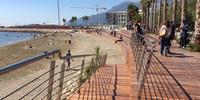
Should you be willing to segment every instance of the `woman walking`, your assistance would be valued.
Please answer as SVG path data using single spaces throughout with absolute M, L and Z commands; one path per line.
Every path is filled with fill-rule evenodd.
M 170 40 L 169 41 L 169 37 L 171 33 L 172 32 L 168 30 L 170 30 L 170 22 L 168 21 L 164 23 L 163 23 L 161 28 L 159 32 L 160 46 L 161 44 L 160 50 L 160 54 L 163 55 L 163 53 L 166 57 L 167 55 L 168 51 L 167 53 L 168 49 L 167 51 L 168 47 L 169 44 L 168 44 Z

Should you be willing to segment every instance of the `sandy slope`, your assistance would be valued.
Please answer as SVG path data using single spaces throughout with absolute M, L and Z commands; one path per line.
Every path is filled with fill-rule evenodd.
M 49 38 L 39 39 L 37 41 L 33 40 L 27 42 L 19 43 L 15 45 L 0 48 L 0 53 L 4 55 L 4 58 L 6 55 L 14 53 L 13 54 L 15 55 L 9 55 L 8 57 L 12 56 L 13 57 L 15 56 L 19 58 L 14 60 L 14 61 L 16 61 L 24 57 L 30 56 L 38 53 L 44 50 L 44 47 L 46 51 L 47 50 L 55 48 L 59 48 L 60 49 L 64 52 L 70 49 L 73 55 L 93 53 L 95 52 L 95 48 L 99 46 L 102 53 L 106 53 L 108 54 L 108 58 L 107 63 L 110 64 L 120 64 L 125 63 L 124 57 L 122 55 L 120 48 L 118 45 L 114 44 L 114 41 L 110 39 L 96 35 L 92 35 L 78 32 L 79 33 L 73 34 L 72 45 L 69 45 L 65 43 L 65 39 L 66 40 L 70 38 L 65 35 L 61 34 L 57 36 L 54 39 L 55 45 L 53 45 L 49 46 L 48 43 L 53 41 L 49 41 Z M 2 76 L 0 76 L 0 97 L 14 90 L 18 87 L 26 83 L 35 77 L 43 73 L 49 69 L 49 64 L 50 60 L 49 59 L 45 59 L 38 62 L 34 63 L 30 65 Z M 34 46 L 36 48 L 31 51 L 23 50 L 23 46 L 27 44 L 29 44 Z M 32 84 L 32 86 L 26 88 L 16 95 L 21 95 L 32 87 L 37 85 L 39 83 L 35 82 L 37 83 Z M 72 64 L 75 65 L 79 65 L 81 62 L 82 58 L 80 59 L 75 59 Z M 64 61 L 57 60 L 56 64 L 59 65 Z M 43 80 L 48 77 L 48 75 L 44 76 L 44 79 L 41 78 L 40 81 Z M 15 53 L 15 50 L 12 49 L 15 48 L 18 53 Z M 12 63 L 13 60 L 8 60 Z M 7 57 L 7 59 L 5 61 L 9 59 Z M 11 100 L 14 98 L 10 98 Z M 11 51 L 8 51 L 6 50 L 10 50 Z M 5 51 L 1 51 L 4 50 L 5 50 Z

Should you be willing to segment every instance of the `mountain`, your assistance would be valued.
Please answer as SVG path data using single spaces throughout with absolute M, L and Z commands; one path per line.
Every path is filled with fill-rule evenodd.
M 107 11 L 99 14 L 99 20 L 100 20 L 99 24 L 107 24 L 106 15 L 106 13 L 114 11 L 127 11 L 127 8 L 129 4 L 132 4 L 138 7 L 139 9 L 140 7 L 140 2 L 135 2 L 137 3 L 134 2 L 126 1 L 122 3 L 113 7 Z M 92 15 L 90 16 L 89 17 L 89 22 L 91 25 L 95 25 L 97 23 L 96 18 L 97 20 L 97 15 Z M 82 19 L 83 18 L 78 18 L 77 23 L 77 25 L 83 25 L 84 23 Z M 68 24 L 70 23 L 69 21 Z

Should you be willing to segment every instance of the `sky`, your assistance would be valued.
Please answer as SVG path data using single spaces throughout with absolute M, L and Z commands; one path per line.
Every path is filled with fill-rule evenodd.
M 49 24 L 56 24 L 58 23 L 57 6 L 57 0 L 0 0 L 0 25 L 6 25 L 4 26 L 15 25 L 19 25 L 36 24 L 40 24 L 44 23 Z M 83 9 L 71 8 L 74 7 L 97 7 L 95 6 L 99 5 L 99 7 L 104 7 L 108 9 L 125 1 L 139 2 L 138 1 L 140 0 L 60 0 L 60 4 L 61 22 L 64 17 L 66 20 L 71 20 L 69 19 L 73 16 L 81 17 L 87 15 L 87 16 L 96 14 L 96 11 L 92 9 Z

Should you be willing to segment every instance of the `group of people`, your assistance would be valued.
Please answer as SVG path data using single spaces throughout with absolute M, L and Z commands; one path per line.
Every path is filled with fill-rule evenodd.
M 165 21 L 167 22 L 163 23 L 159 32 L 160 48 L 161 46 L 160 50 L 160 54 L 163 55 L 167 56 L 167 55 L 171 53 L 170 50 L 172 40 L 174 40 L 175 36 L 176 28 L 177 28 L 175 23 L 173 22 L 175 21 Z M 188 32 L 188 25 L 186 21 L 183 21 L 184 25 L 182 26 L 181 27 L 180 42 L 179 41 L 180 47 L 181 48 L 185 48 L 187 44 Z

